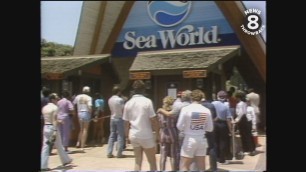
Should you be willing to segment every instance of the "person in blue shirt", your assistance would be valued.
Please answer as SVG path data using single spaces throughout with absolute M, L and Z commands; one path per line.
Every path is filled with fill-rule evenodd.
M 216 112 L 216 116 L 214 119 L 214 123 L 215 129 L 214 133 L 216 142 L 216 146 L 218 162 L 224 164 L 228 164 L 229 162 L 230 161 L 227 161 L 232 159 L 232 153 L 230 149 L 230 142 L 232 127 L 231 121 L 232 117 L 229 107 L 226 101 L 227 99 L 227 93 L 222 90 L 217 93 L 217 100 L 212 102 L 215 108 Z
M 103 119 L 104 114 L 105 102 L 103 98 L 100 93 L 95 93 L 94 102 L 94 109 L 93 126 L 93 140 L 94 144 L 99 144 L 99 142 L 102 146 L 104 139 L 104 117 Z

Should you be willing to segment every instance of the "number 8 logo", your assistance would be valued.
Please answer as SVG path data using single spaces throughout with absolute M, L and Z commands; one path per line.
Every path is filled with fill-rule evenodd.
M 247 17 L 248 22 L 247 27 L 252 30 L 258 29 L 259 25 L 258 23 L 259 17 L 256 15 L 251 15 Z
M 245 27 L 249 30 L 255 32 L 253 31 L 259 30 L 262 24 L 262 21 L 259 15 L 255 14 L 248 14 L 245 19 L 244 24 Z

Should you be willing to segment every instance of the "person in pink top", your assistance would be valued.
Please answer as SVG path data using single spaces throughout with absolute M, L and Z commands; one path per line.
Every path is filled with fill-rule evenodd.
M 66 90 L 65 89 L 62 93 L 62 97 L 57 103 L 57 104 L 59 108 L 59 112 L 57 118 L 59 122 L 58 126 L 62 141 L 62 143 L 64 147 L 66 152 L 68 152 L 68 149 L 70 137 L 72 121 L 72 116 L 74 113 L 74 108 L 72 103 L 69 99 L 69 92 Z

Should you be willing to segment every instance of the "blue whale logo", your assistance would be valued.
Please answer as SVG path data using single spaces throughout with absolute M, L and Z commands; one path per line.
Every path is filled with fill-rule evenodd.
M 154 22 L 160 26 L 165 27 L 171 27 L 177 25 L 183 21 L 188 15 L 190 10 L 191 5 L 191 1 L 148 1 L 147 6 L 147 10 L 150 17 Z

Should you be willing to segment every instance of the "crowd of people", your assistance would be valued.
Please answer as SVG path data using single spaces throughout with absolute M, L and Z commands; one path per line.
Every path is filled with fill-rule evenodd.
M 72 160 L 69 156 L 69 142 L 73 115 L 77 115 L 79 121 L 80 129 L 76 146 L 83 151 L 86 144 L 90 121 L 94 120 L 94 136 L 101 130 L 101 126 L 104 122 L 98 123 L 103 115 L 106 102 L 109 107 L 110 111 L 110 131 L 106 158 L 125 158 L 124 151 L 128 142 L 133 148 L 135 159 L 134 170 L 138 171 L 142 170 L 143 151 L 145 153 L 150 167 L 149 171 L 158 171 L 156 159 L 156 148 L 159 147 L 160 159 L 159 166 L 161 171 L 169 170 L 174 171 L 183 170 L 181 171 L 197 170 L 202 171 L 206 170 L 205 156 L 209 156 L 210 171 L 217 171 L 219 163 L 226 164 L 239 154 L 254 156 L 256 153 L 256 143 L 252 134 L 257 130 L 259 115 L 260 115 L 259 104 L 260 97 L 252 90 L 247 94 L 240 90 L 236 90 L 232 87 L 228 92 L 221 90 L 217 93 L 217 100 L 207 100 L 204 91 L 197 89 L 180 91 L 176 98 L 169 96 L 163 98 L 163 106 L 155 110 L 151 99 L 145 96 L 145 83 L 141 80 L 133 81 L 131 94 L 128 98 L 122 95 L 122 89 L 116 84 L 112 90 L 112 96 L 105 102 L 103 98 L 99 93 L 96 93 L 94 99 L 90 96 L 90 88 L 87 86 L 83 87 L 82 93 L 78 95 L 72 100 L 69 99 L 69 91 L 63 90 L 61 99 L 55 92 L 50 94 L 50 90 L 44 88 L 42 91 L 42 131 L 43 139 L 41 155 L 41 171 L 48 171 L 48 159 L 54 143 L 63 165 L 71 164 Z M 233 137 L 238 133 L 240 135 L 241 147 L 234 152 L 232 148 Z M 171 169 L 166 169 L 166 164 L 169 156 Z M 116 156 L 113 155 L 115 144 L 116 142 L 118 146 Z M 95 137 L 97 142 L 103 138 Z
M 73 116 L 77 115 L 78 120 L 80 128 L 77 141 L 76 147 L 80 148 L 84 153 L 84 148 L 86 144 L 88 133 L 89 125 L 91 120 L 95 120 L 95 123 L 98 123 L 99 119 L 103 114 L 104 108 L 104 101 L 97 92 L 94 102 L 90 94 L 90 87 L 84 86 L 82 90 L 82 93 L 76 96 L 72 99 L 69 92 L 67 90 L 63 90 L 61 97 L 56 93 L 52 93 L 47 87 L 43 87 L 42 91 L 41 104 L 42 111 L 41 118 L 42 145 L 41 158 L 41 171 L 49 171 L 48 164 L 48 158 L 52 152 L 53 147 L 56 147 L 59 156 L 63 166 L 70 164 L 72 160 L 69 156 L 70 151 L 68 149 L 71 137 L 70 136 L 72 131 L 73 125 Z M 99 126 L 95 125 L 93 130 L 94 134 L 94 138 L 97 138 L 97 130 L 102 128 Z

